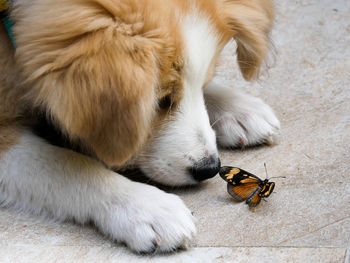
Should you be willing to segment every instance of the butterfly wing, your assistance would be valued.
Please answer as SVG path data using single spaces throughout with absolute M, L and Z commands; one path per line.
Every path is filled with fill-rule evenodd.
M 274 182 L 268 182 L 266 179 L 260 186 L 246 201 L 246 202 L 249 206 L 250 207 L 256 207 L 260 202 L 262 198 L 267 198 L 273 191 L 275 184 Z
M 249 207 L 255 207 L 260 203 L 262 196 L 261 198 L 260 192 L 261 194 L 261 189 L 263 188 L 259 187 L 258 187 L 254 193 L 246 200 L 246 205 L 247 203 Z
M 254 183 L 250 184 L 232 185 L 228 183 L 227 186 L 227 190 L 228 192 L 235 200 L 240 201 L 248 200 L 252 195 L 254 195 L 257 190 L 260 190 L 260 188 L 258 184 Z
M 225 166 L 220 169 L 219 175 L 228 183 L 227 188 L 228 193 L 237 201 L 242 201 L 246 200 L 246 202 L 250 207 L 258 205 L 260 203 L 261 197 L 259 194 L 262 189 L 263 181 L 256 176 L 246 171 L 236 167 Z
M 275 186 L 275 183 L 273 182 L 266 182 L 263 186 L 260 193 L 259 194 L 262 198 L 266 198 L 270 196 L 270 195 L 273 191 Z
M 224 166 L 220 168 L 219 174 L 222 179 L 229 183 L 232 183 L 234 176 L 235 176 L 240 173 L 241 173 L 242 170 L 240 168 L 228 166 Z
M 262 180 L 256 176 L 244 170 L 237 167 L 225 166 L 224 166 L 220 168 L 219 174 L 222 179 L 231 184 L 235 185 L 247 183 L 256 183 L 261 184 Z

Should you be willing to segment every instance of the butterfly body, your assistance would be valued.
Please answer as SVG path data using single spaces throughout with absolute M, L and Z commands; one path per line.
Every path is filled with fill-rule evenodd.
M 269 182 L 269 179 L 262 180 L 258 177 L 246 171 L 236 167 L 227 166 L 223 166 L 220 170 L 219 174 L 227 183 L 227 191 L 235 200 L 240 201 L 246 201 L 249 207 L 253 207 L 257 206 L 260 202 L 262 198 L 267 198 L 273 191 L 275 184 L 274 182 Z

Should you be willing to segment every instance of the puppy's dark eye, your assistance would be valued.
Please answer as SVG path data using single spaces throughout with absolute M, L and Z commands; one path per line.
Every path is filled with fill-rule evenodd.
M 172 105 L 172 100 L 171 95 L 168 95 L 166 96 L 161 99 L 160 99 L 158 103 L 160 108 L 163 109 L 169 109 Z

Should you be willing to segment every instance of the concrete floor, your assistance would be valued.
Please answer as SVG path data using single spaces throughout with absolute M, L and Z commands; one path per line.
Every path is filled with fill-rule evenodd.
M 265 178 L 263 163 L 267 163 L 270 177 L 284 175 L 287 179 L 273 179 L 276 183 L 275 191 L 268 199 L 255 209 L 250 209 L 243 203 L 233 202 L 226 191 L 226 185 L 218 176 L 197 188 L 173 191 L 181 196 L 197 218 L 198 235 L 191 249 L 172 255 L 150 256 L 136 256 L 123 247 L 109 241 L 91 227 L 83 227 L 68 223 L 64 224 L 49 222 L 0 208 L 0 262 L 228 262 L 350 262 L 350 63 L 350 1 L 346 0 L 277 0 L 278 13 L 273 36 L 276 49 L 275 62 L 257 83 L 247 83 L 242 80 L 233 57 L 234 45 L 229 45 L 225 50 L 217 75 L 217 81 L 228 86 L 238 86 L 252 94 L 261 97 L 273 107 L 282 124 L 280 143 L 275 146 L 232 151 L 224 150 L 220 152 L 223 165 L 235 165 Z

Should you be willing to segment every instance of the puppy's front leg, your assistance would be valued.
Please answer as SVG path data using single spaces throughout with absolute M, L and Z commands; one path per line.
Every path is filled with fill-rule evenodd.
M 7 206 L 12 206 L 20 210 L 53 217 L 59 220 L 74 219 L 78 222 L 83 223 L 92 220 L 101 231 L 115 240 L 126 243 L 130 248 L 138 252 L 151 252 L 156 249 L 160 251 L 170 251 L 184 245 L 195 234 L 195 228 L 191 214 L 179 197 L 164 192 L 152 186 L 131 181 L 107 169 L 100 163 L 88 157 L 69 150 L 50 145 L 41 139 L 26 131 L 21 133 L 16 144 L 12 145 L 10 149 L 0 154 L 0 204 Z
M 247 146 L 260 144 L 264 143 L 271 144 L 275 143 L 280 128 L 280 124 L 272 109 L 260 99 L 244 93 L 236 89 L 224 87 L 213 82 L 211 82 L 204 88 L 205 100 L 211 124 L 216 132 L 218 142 L 221 146 L 228 147 Z

